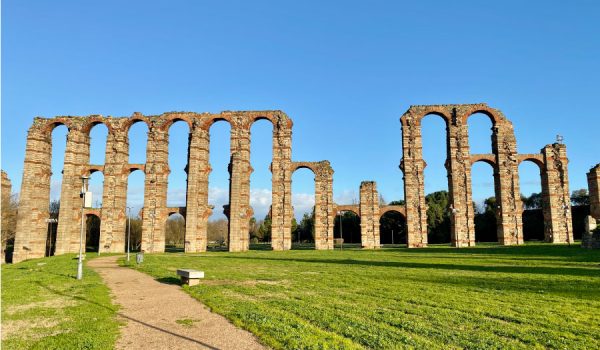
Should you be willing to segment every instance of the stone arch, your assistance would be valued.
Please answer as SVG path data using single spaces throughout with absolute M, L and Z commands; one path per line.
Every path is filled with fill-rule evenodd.
M 140 122 L 146 124 L 149 130 L 152 123 L 152 121 L 147 117 L 140 113 L 136 112 L 136 113 L 132 114 L 132 116 L 126 119 L 126 120 L 122 126 L 122 128 L 125 134 L 128 134 L 131 127 L 135 124 Z
M 478 162 L 482 162 L 488 164 L 496 171 L 497 166 L 496 164 L 496 160 L 494 154 L 472 154 L 471 157 L 471 166 L 476 163 Z
M 316 169 L 318 165 L 314 162 L 292 162 L 290 169 L 290 172 L 293 174 L 296 170 L 301 169 L 308 169 L 313 172 L 313 173 L 316 177 L 317 170 Z
M 343 212 L 341 211 L 346 211 L 351 212 L 359 217 L 361 216 L 359 208 L 359 205 L 336 205 L 336 213 Z
M 39 129 L 41 133 L 46 134 L 51 134 L 57 126 L 66 126 L 69 131 L 71 130 L 72 126 L 72 125 L 71 121 L 66 118 L 60 118 L 44 119 L 40 118 L 35 121 L 36 122 L 39 120 L 43 120 L 44 124 Z
M 183 121 L 187 124 L 190 131 L 192 130 L 193 126 L 193 122 L 195 115 L 194 113 L 173 112 L 169 113 L 165 113 L 159 116 L 154 120 L 157 124 L 158 128 L 163 131 L 167 132 L 173 124 L 179 121 Z
M 518 155 L 517 160 L 519 165 L 524 162 L 529 162 L 533 163 L 539 167 L 541 173 L 544 169 L 544 164 L 543 155 L 541 154 L 522 154 Z
M 403 216 L 406 220 L 406 211 L 405 206 L 395 205 L 387 205 L 385 206 L 381 206 L 380 209 L 379 218 L 380 218 L 384 215 L 389 212 L 396 212 Z
M 110 119 L 99 116 L 94 115 L 86 118 L 85 121 L 81 126 L 81 130 L 84 134 L 89 136 L 91 129 L 97 125 L 102 124 L 107 127 L 109 135 L 113 133 L 114 132 L 114 128 L 111 122 L 110 123 Z
M 490 120 L 493 126 L 496 126 L 502 123 L 505 119 L 501 112 L 488 106 L 485 104 L 475 104 L 471 105 L 460 105 L 457 111 L 458 114 L 457 119 L 458 117 L 465 126 L 469 117 L 475 114 L 480 113 L 486 115 Z

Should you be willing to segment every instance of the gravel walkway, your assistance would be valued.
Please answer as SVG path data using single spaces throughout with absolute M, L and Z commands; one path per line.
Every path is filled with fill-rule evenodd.
M 99 273 L 112 292 L 114 302 L 121 306 L 118 317 L 126 323 L 121 329 L 121 334 L 116 344 L 116 349 L 266 349 L 251 333 L 237 328 L 223 317 L 209 311 L 207 307 L 181 290 L 180 286 L 160 283 L 148 275 L 117 265 L 118 256 L 110 256 L 88 260 L 87 265 Z

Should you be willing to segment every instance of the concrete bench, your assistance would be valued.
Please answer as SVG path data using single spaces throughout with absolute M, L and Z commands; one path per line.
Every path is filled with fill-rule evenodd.
M 204 272 L 202 271 L 190 269 L 178 269 L 177 271 L 177 275 L 181 276 L 181 280 L 183 284 L 187 284 L 190 286 L 198 285 L 200 279 L 204 278 Z

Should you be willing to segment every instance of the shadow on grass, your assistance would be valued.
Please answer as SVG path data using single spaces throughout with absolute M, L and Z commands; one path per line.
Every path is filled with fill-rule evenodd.
M 286 262 L 324 264 L 355 265 L 359 265 L 381 267 L 389 267 L 417 269 L 455 270 L 502 273 L 535 274 L 554 275 L 577 276 L 600 277 L 600 268 L 560 267 L 536 266 L 499 266 L 446 264 L 440 263 L 428 263 L 393 261 L 377 261 L 350 259 L 325 259 L 305 258 L 265 257 L 227 256 L 221 258 L 256 260 L 261 260 Z
M 156 281 L 157 281 L 164 284 L 176 285 L 180 285 L 182 284 L 180 279 L 175 277 L 160 277 L 162 278 L 157 278 Z

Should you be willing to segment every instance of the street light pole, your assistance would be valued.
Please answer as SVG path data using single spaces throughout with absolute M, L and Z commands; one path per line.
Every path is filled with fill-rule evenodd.
M 127 207 L 128 211 L 128 224 L 127 243 L 127 262 L 131 261 L 130 260 L 130 243 L 131 219 L 131 207 Z
M 86 189 L 87 182 L 89 178 L 84 175 L 81 178 L 82 180 L 81 199 L 82 197 L 81 214 L 81 223 L 80 236 L 79 255 L 78 259 L 77 280 L 81 280 L 83 276 L 83 250 L 84 228 L 84 216 L 85 198 L 87 187 Z

